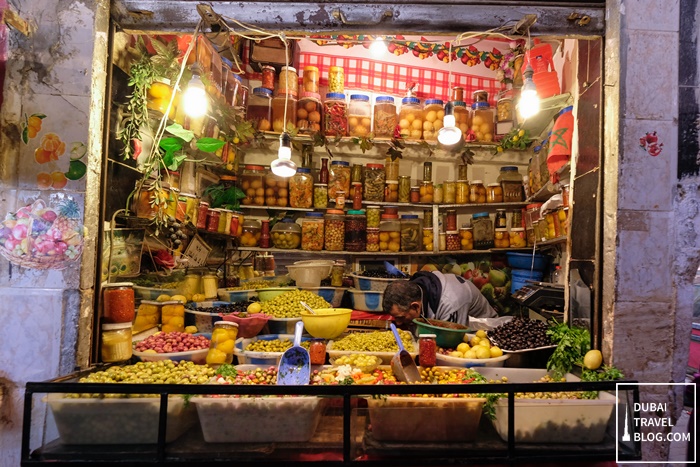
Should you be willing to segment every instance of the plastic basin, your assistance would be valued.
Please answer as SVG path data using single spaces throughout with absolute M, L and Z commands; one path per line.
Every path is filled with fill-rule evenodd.
M 351 299 L 353 308 L 356 310 L 370 312 L 376 312 L 380 313 L 384 310 L 382 306 L 383 300 L 383 292 L 379 291 L 348 289 Z
M 280 295 L 290 291 L 299 290 L 295 287 L 271 287 L 269 288 L 263 288 L 257 290 L 257 294 L 260 301 L 268 301 L 273 299 Z
M 538 254 L 534 254 L 534 265 L 533 262 L 533 255 L 528 253 L 506 252 L 508 262 L 511 268 L 520 269 L 525 269 L 529 270 L 532 269 L 540 271 L 544 270 L 546 268 L 548 261 L 548 257 L 544 255 Z
M 437 345 L 444 348 L 455 348 L 463 341 L 464 335 L 471 331 L 467 328 L 461 329 L 451 329 L 441 326 L 434 326 L 414 318 L 413 322 L 417 327 L 417 334 L 435 334 Z M 431 320 L 432 321 L 439 324 L 450 324 L 454 325 L 456 323 L 448 323 L 438 320 Z
M 524 269 L 511 269 L 511 293 L 513 293 L 521 288 L 525 285 L 528 280 L 535 281 L 541 281 L 543 278 L 543 271 Z
M 315 309 L 315 315 L 305 310 L 301 312 L 301 318 L 304 324 L 306 331 L 312 336 L 316 338 L 332 339 L 341 335 L 347 327 L 351 318 L 352 309 L 334 308 L 326 309 Z

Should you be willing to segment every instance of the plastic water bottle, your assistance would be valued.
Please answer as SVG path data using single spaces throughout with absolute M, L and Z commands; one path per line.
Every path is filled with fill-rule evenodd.
M 562 270 L 561 271 L 561 266 L 557 265 L 551 275 L 551 282 L 555 284 L 559 284 L 563 285 L 565 282 L 564 274 Z

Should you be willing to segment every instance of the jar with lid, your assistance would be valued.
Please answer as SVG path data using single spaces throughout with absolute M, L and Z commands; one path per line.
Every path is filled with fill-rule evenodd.
M 499 229 L 503 229 L 507 228 L 507 220 L 506 213 L 505 209 L 496 209 L 494 228 Z
M 436 184 L 434 187 L 433 202 L 437 204 L 442 204 L 444 201 L 444 191 L 443 184 Z
M 304 67 L 302 79 L 303 79 L 303 92 L 319 93 L 320 75 L 318 67 L 309 65 Z
M 147 109 L 157 111 L 162 115 L 166 114 L 172 97 L 173 89 L 169 79 L 165 78 L 157 78 L 152 83 L 147 92 Z M 174 118 L 176 111 L 175 103 L 169 109 L 168 117 L 172 120 Z
M 523 178 L 516 166 L 502 166 L 497 181 L 502 185 L 503 191 L 503 198 L 504 202 L 519 202 L 523 201 Z
M 342 190 L 337 190 L 336 193 L 335 204 L 335 208 L 338 209 L 343 209 L 346 201 L 345 192 Z
M 241 246 L 250 247 L 257 247 L 260 240 L 261 232 L 261 224 L 259 221 L 251 219 L 246 219 L 242 226 L 242 233 L 240 241 Z
M 240 237 L 242 234 L 242 226 L 245 220 L 244 213 L 241 211 L 232 211 L 232 215 L 230 227 L 230 235 L 236 237 Z
M 378 228 L 380 224 L 380 211 L 381 211 L 379 206 L 367 206 L 366 212 L 367 220 L 367 228 Z
M 289 185 L 289 178 L 281 177 L 269 171 L 265 176 L 265 201 L 267 206 L 271 206 L 284 207 L 288 205 Z
M 121 282 L 119 283 L 104 284 L 103 289 L 103 319 L 105 323 L 131 323 L 135 315 L 135 297 L 132 282 Z
M 387 252 L 387 251 L 394 252 L 400 251 L 401 243 L 401 227 L 398 215 L 392 214 L 383 214 L 381 217 L 380 228 L 380 251 Z
M 427 228 L 432 228 L 433 226 L 433 214 L 432 209 L 425 209 L 423 213 L 423 226 Z
M 422 241 L 422 227 L 421 222 L 417 215 L 408 214 L 401 216 L 400 226 L 401 228 L 401 241 L 400 243 L 401 251 L 412 252 L 421 251 Z
M 366 238 L 367 220 L 364 210 L 348 210 L 345 219 L 345 231 L 344 238 L 346 251 L 356 252 L 365 251 L 367 242 Z
M 503 199 L 503 191 L 500 183 L 491 183 L 487 185 L 486 196 L 486 203 L 500 203 L 504 202 Z
M 266 172 L 264 167 L 260 165 L 245 165 L 241 177 L 241 189 L 245 195 L 245 198 L 240 203 L 244 205 L 252 205 L 261 206 L 265 204 L 265 178 Z
M 346 194 L 350 189 L 351 169 L 348 162 L 344 161 L 332 161 L 329 170 L 328 191 L 328 196 L 329 200 L 335 200 L 337 196 L 337 191 L 342 191 Z
M 423 128 L 423 139 L 427 141 L 437 141 L 437 131 L 443 127 L 444 111 L 444 102 L 440 99 L 426 99 L 423 111 L 424 118 Z
M 384 201 L 385 170 L 383 164 L 367 164 L 364 173 L 364 199 L 367 201 L 379 202 Z M 397 194 L 397 200 L 398 198 L 398 192 Z
M 161 331 L 165 333 L 170 332 L 184 332 L 185 328 L 184 322 L 185 310 L 183 302 L 175 300 L 176 301 L 168 301 L 162 302 L 163 304 L 161 311 Z
M 190 273 L 185 275 L 184 279 L 180 286 L 180 293 L 186 297 L 190 297 L 196 294 L 202 293 L 202 289 L 201 276 L 199 273 Z
M 202 276 L 202 285 L 203 293 L 206 299 L 217 299 L 217 291 L 219 287 L 219 277 L 215 274 L 206 274 Z
M 350 136 L 361 137 L 365 137 L 371 133 L 371 107 L 368 96 L 359 94 L 351 94 L 348 110 L 348 131 Z
M 563 184 L 562 186 L 561 184 L 562 203 L 562 207 L 568 208 L 569 206 L 570 189 L 570 185 L 568 184 Z
M 497 120 L 500 124 L 500 122 L 506 122 L 514 120 L 513 111 L 512 98 L 505 97 L 498 100 L 497 105 Z
M 455 204 L 465 204 L 469 203 L 469 184 L 467 180 L 457 180 L 455 184 Z
M 486 203 L 486 188 L 481 180 L 474 180 L 469 183 L 469 203 Z
M 329 200 L 328 191 L 328 185 L 323 183 L 314 184 L 314 193 L 313 202 L 314 208 L 326 208 L 328 204 L 328 198 Z
M 557 209 L 557 217 L 559 222 L 560 230 L 560 236 L 567 236 L 569 231 L 569 224 L 568 226 L 569 218 L 569 207 L 561 207 Z
M 478 250 L 488 249 L 494 247 L 494 230 L 493 223 L 488 212 L 474 213 L 472 219 L 473 236 L 474 244 L 474 248 Z
M 535 234 L 537 242 L 545 242 L 548 238 L 548 228 L 547 223 L 544 217 L 539 220 L 535 222 Z
M 221 214 L 221 209 L 215 208 L 209 208 L 207 211 L 207 218 L 206 231 L 208 232 L 217 233 Z
M 174 188 L 170 188 L 165 190 L 167 194 L 165 209 L 166 216 L 175 217 L 177 213 L 177 209 L 179 194 L 179 190 Z
M 545 215 L 546 226 L 547 230 L 546 239 L 549 240 L 557 238 L 561 235 L 558 215 L 556 211 L 548 210 Z
M 261 232 L 259 242 L 259 248 L 270 248 L 271 244 L 271 240 L 269 223 L 269 219 L 262 219 L 261 222 Z M 265 271 L 264 267 L 262 270 Z
M 252 125 L 255 130 L 262 131 L 270 131 L 272 127 L 272 91 L 264 87 L 258 87 L 253 89 L 253 93 L 250 97 L 247 109 L 246 118 Z
M 296 95 L 279 93 L 272 100 L 271 106 L 272 108 L 272 128 L 274 132 L 281 133 L 287 130 L 289 126 L 296 127 L 297 117 L 297 100 Z M 286 121 L 285 118 L 285 107 L 286 109 Z
M 515 228 L 524 227 L 522 212 L 523 214 L 523 210 L 521 209 L 517 209 L 511 212 L 511 221 L 510 226 L 511 228 Z
M 368 226 L 367 231 L 367 236 L 366 251 L 376 252 L 379 251 L 379 242 L 380 244 L 379 235 L 379 228 L 377 227 L 372 228 Z
M 296 68 L 288 66 L 282 66 L 280 72 L 278 82 L 277 94 L 284 94 L 286 93 L 294 96 L 298 96 L 298 76 Z
M 488 102 L 477 102 L 472 105 L 472 121 L 471 130 L 474 136 L 476 142 L 492 142 L 494 135 L 494 110 L 490 108 Z
M 276 72 L 275 68 L 268 65 L 262 66 L 262 72 L 261 87 L 266 89 L 270 91 L 270 92 L 274 91 L 274 87 Z M 255 93 L 255 88 L 253 92 Z
M 510 241 L 508 231 L 506 228 L 495 228 L 494 231 L 494 248 L 510 248 Z
M 313 177 L 309 168 L 304 168 L 302 167 L 297 169 L 296 173 L 289 179 L 289 203 L 292 208 L 311 208 L 313 204 L 313 187 L 314 189 Z
M 433 203 L 434 194 L 434 190 L 433 181 L 423 180 L 419 189 L 419 203 Z
M 319 212 L 308 212 L 302 220 L 301 231 L 301 249 L 311 251 L 320 251 L 323 249 L 324 229 L 324 223 L 323 214 Z
M 102 361 L 105 363 L 110 363 L 126 361 L 132 357 L 132 325 L 130 321 L 123 323 L 107 323 L 102 325 L 102 331 L 100 351 Z
M 205 360 L 207 365 L 215 367 L 224 364 L 231 364 L 233 360 L 235 344 L 238 334 L 238 323 L 221 320 L 214 323 L 210 342 L 210 346 Z
M 276 223 L 271 232 L 271 236 L 272 242 L 275 248 L 286 249 L 295 249 L 299 247 L 301 243 L 302 230 L 301 227 L 290 218 L 286 218 L 279 222 Z
M 534 203 L 526 206 L 525 215 L 525 226 L 527 231 L 533 230 L 535 222 L 539 220 L 541 216 L 541 211 L 542 203 Z
M 410 190 L 410 196 L 409 198 L 411 203 L 419 203 L 420 201 L 420 187 L 418 186 L 412 186 Z
M 467 107 L 466 102 L 462 101 L 454 101 L 453 104 L 453 108 L 455 120 L 455 126 L 460 129 L 463 135 L 464 140 L 467 141 L 467 139 L 471 125 L 471 112 Z
M 315 338 L 311 340 L 309 348 L 309 360 L 311 365 L 321 365 L 325 364 L 326 358 L 326 351 L 327 345 L 325 339 Z
M 331 271 L 331 286 L 336 287 L 341 287 L 343 283 L 343 277 L 345 273 L 346 260 L 336 260 L 333 264 Z
M 137 194 L 132 203 L 131 209 L 135 212 L 137 217 L 142 218 L 153 219 L 160 209 L 160 206 L 154 203 L 156 199 L 155 195 L 157 191 L 148 189 L 146 184 L 139 187 L 140 182 L 136 181 L 136 186 Z M 159 193 L 163 196 L 168 196 L 168 192 L 163 188 Z
M 351 193 L 352 203 L 353 209 L 358 210 L 362 208 L 363 195 L 362 194 L 363 189 L 362 188 L 362 183 L 356 183 L 352 182 Z
M 423 247 L 423 251 L 433 251 L 434 236 L 433 227 L 424 227 L 422 231 Z
M 398 181 L 399 177 L 399 159 L 397 158 L 392 160 L 392 157 L 387 157 L 385 161 L 386 180 Z
M 232 103 L 232 106 L 237 109 L 245 109 L 248 101 L 248 96 L 249 88 L 244 84 L 241 76 L 236 74 L 230 74 L 237 83 L 237 86 L 235 86 L 235 93 L 233 97 L 234 99 Z
M 436 355 L 437 353 L 436 334 L 419 334 L 419 363 L 421 367 L 432 367 L 436 365 Z
M 441 232 L 439 233 L 438 242 L 438 250 L 441 251 L 445 251 L 446 249 L 446 234 L 445 232 Z
M 326 98 L 323 104 L 323 128 L 325 136 L 347 136 L 348 132 L 348 116 L 347 107 L 344 93 L 326 93 Z
M 443 182 L 443 192 L 444 190 L 443 199 L 444 204 L 456 204 L 456 181 L 452 180 L 447 181 Z
M 402 99 L 402 103 L 399 115 L 399 128 L 401 137 L 408 140 L 420 140 L 422 136 L 423 124 L 424 115 L 420 105 L 420 99 L 413 97 L 406 97 Z
M 157 327 L 161 320 L 161 314 L 162 302 L 145 300 L 142 300 L 139 305 L 132 328 L 132 333 L 139 333 L 143 331 Z
M 449 230 L 445 232 L 445 243 L 447 251 L 457 251 L 461 249 L 461 241 L 458 230 Z
M 469 179 L 468 174 L 468 165 L 466 164 L 460 164 L 458 167 L 458 180 L 467 180 Z
M 398 176 L 398 198 L 397 202 L 406 203 L 410 202 L 410 193 L 411 185 L 410 187 L 411 180 L 410 176 Z
M 527 244 L 525 229 L 521 227 L 511 228 L 509 235 L 509 243 L 511 248 L 526 248 Z
M 399 202 L 398 181 L 390 180 L 386 180 L 384 190 L 383 196 L 384 194 L 384 202 Z
M 296 125 L 300 133 L 307 134 L 321 131 L 321 125 L 323 108 L 322 107 L 320 94 L 311 92 L 302 92 L 297 105 L 296 116 Z
M 392 138 L 397 124 L 397 115 L 394 97 L 390 96 L 378 96 L 375 101 L 373 131 L 376 137 Z
M 345 228 L 344 221 L 344 213 L 342 210 L 332 209 L 328 209 L 324 218 L 325 240 L 325 249 L 331 251 L 342 251 L 344 247 L 344 232 Z
M 465 225 L 460 228 L 459 231 L 461 250 L 474 250 L 473 237 L 473 228 Z
M 351 183 L 361 183 L 363 182 L 363 178 L 364 168 L 361 164 L 353 164 L 351 171 Z
M 329 68 L 328 83 L 328 91 L 331 93 L 344 93 L 344 83 L 345 79 L 343 67 L 337 66 L 332 66 Z
M 456 210 L 452 209 L 448 209 L 445 213 L 445 230 L 457 230 L 457 219 Z

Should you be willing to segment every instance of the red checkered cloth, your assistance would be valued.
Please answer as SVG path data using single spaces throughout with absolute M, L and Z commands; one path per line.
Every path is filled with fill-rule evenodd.
M 354 57 L 343 57 L 321 54 L 302 52 L 299 59 L 299 65 L 300 75 L 305 66 L 315 66 L 319 68 L 320 74 L 320 86 L 328 86 L 328 71 L 331 66 L 338 66 L 343 67 L 345 76 L 345 86 L 350 89 L 365 90 L 380 94 L 386 94 L 398 96 L 406 95 L 407 83 L 417 83 L 415 95 L 421 99 L 432 98 L 448 100 L 450 96 L 448 81 L 449 77 L 449 71 L 404 65 Z M 490 105 L 495 106 L 497 93 L 502 90 L 502 85 L 498 80 L 461 73 L 452 72 L 452 87 L 460 86 L 464 88 L 465 101 L 470 105 L 472 92 L 478 90 L 484 90 L 488 92 Z

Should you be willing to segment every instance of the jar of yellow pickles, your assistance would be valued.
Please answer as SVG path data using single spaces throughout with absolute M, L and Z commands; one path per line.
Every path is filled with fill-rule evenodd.
M 422 232 L 423 244 L 423 251 L 433 251 L 434 236 L 433 227 L 425 227 Z
M 412 140 L 420 140 L 422 136 L 423 126 L 423 112 L 420 106 L 420 99 L 413 97 L 406 97 L 402 99 L 402 105 L 399 114 L 399 128 L 401 136 L 405 139 Z
M 329 68 L 328 83 L 328 93 L 344 93 L 344 69 L 339 66 L 332 66 Z
M 486 188 L 481 180 L 474 180 L 469 183 L 469 203 L 477 203 L 479 204 L 486 203 Z
M 473 229 L 470 227 L 464 226 L 459 229 L 460 242 L 462 250 L 474 250 L 473 239 Z
M 451 180 L 443 182 L 443 202 L 446 204 L 456 204 L 456 197 L 455 199 L 456 192 L 456 181 Z
M 172 331 L 184 332 L 185 328 L 184 321 L 184 304 L 179 301 L 168 301 L 164 302 L 161 311 L 161 320 L 162 324 L 161 329 L 164 332 L 174 332 Z
M 469 203 L 469 184 L 467 180 L 457 180 L 455 190 L 455 204 L 465 204 Z
M 209 350 L 206 357 L 206 363 L 211 366 L 217 366 L 225 363 L 229 364 L 232 363 L 233 359 L 235 344 L 238 334 L 238 324 L 234 322 L 220 320 L 215 323 L 211 338 Z
M 154 327 L 157 327 L 161 320 L 161 314 L 162 302 L 142 300 L 140 303 L 136 313 L 136 317 L 133 324 L 132 330 L 134 333 L 138 333 Z
M 569 207 L 562 207 L 557 210 L 557 217 L 559 222 L 560 230 L 560 236 L 564 236 L 568 235 L 569 227 Z
M 132 325 L 130 321 L 127 323 L 111 323 L 102 325 L 101 357 L 103 362 L 108 363 L 119 362 L 129 360 L 132 355 Z
M 527 245 L 527 241 L 526 236 L 525 229 L 521 227 L 511 228 L 509 233 L 510 247 L 513 248 L 525 248 Z
M 494 232 L 494 248 L 510 248 L 510 240 L 509 235 L 507 229 L 501 228 L 497 228 Z

